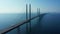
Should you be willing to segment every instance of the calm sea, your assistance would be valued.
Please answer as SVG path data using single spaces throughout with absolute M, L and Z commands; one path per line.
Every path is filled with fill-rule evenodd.
M 47 33 L 47 32 L 50 32 L 51 33 L 51 32 L 54 32 L 55 33 L 55 32 L 58 32 L 59 33 L 60 32 L 60 13 L 48 13 L 42 17 L 43 17 L 42 20 L 40 21 L 40 27 L 39 26 L 36 26 L 38 22 L 38 20 L 37 20 L 38 18 L 36 18 L 36 19 L 32 20 L 32 26 L 33 28 L 32 28 L 32 31 L 35 31 L 34 34 L 37 34 L 36 32 L 39 32 L 39 31 L 37 31 L 38 30 L 40 29 L 40 30 L 43 34 L 44 32 Z M 0 14 L 0 30 L 4 29 L 18 23 L 26 19 L 26 14 Z M 26 24 L 22 25 L 22 26 L 20 26 L 20 29 L 21 31 L 20 32 L 21 34 L 26 34 Z M 18 33 L 17 31 L 18 31 L 17 28 L 7 33 L 7 34 L 17 34 Z M 37 15 L 37 14 L 32 14 L 32 17 Z M 37 28 L 37 29 L 36 29 Z M 36 31 L 35 30 L 36 30 Z
M 14 25 L 26 19 L 26 14 L 0 14 L 0 30 L 2 30 Z M 17 31 L 16 31 L 17 29 L 16 29 L 8 33 L 8 34 L 17 34 Z M 21 30 L 23 29 L 23 33 L 25 28 L 25 26 L 26 24 L 22 26 L 21 26 Z M 36 14 L 35 13 L 31 15 L 33 17 L 33 16 L 36 16 Z M 15 31 L 16 33 L 14 33 Z M 24 28 L 24 29 L 23 28 Z M 22 32 L 22 31 L 21 31 Z

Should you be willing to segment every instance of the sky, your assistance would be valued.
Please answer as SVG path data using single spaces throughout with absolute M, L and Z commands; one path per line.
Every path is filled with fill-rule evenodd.
M 0 14 L 7 13 L 24 13 L 25 11 L 25 5 L 28 4 L 28 5 L 31 4 L 32 6 L 32 10 L 30 11 L 35 12 L 37 11 L 37 8 L 40 8 L 41 13 L 54 12 L 60 13 L 60 0 L 0 0 Z

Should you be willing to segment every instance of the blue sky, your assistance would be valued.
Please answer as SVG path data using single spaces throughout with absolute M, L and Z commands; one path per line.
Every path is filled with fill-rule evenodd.
M 39 8 L 41 9 L 39 10 L 43 13 L 52 12 L 59 12 L 60 10 L 60 0 L 0 0 L 0 13 L 24 13 L 25 11 L 25 6 L 26 2 L 27 4 L 31 3 L 32 7 L 32 12 L 36 12 L 36 9 Z

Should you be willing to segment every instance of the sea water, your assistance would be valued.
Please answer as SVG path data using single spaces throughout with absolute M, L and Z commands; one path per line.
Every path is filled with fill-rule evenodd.
M 0 30 L 2 30 L 10 27 L 16 24 L 22 22 L 20 21 L 26 20 L 26 14 L 22 13 L 20 14 L 0 14 Z M 26 25 L 25 27 L 26 24 L 20 27 L 22 28 L 20 29 L 22 33 L 23 32 L 27 31 L 26 30 Z M 17 28 L 8 33 L 6 34 L 17 34 Z M 32 17 L 37 15 L 35 13 L 31 15 Z M 26 31 L 24 31 L 24 30 L 25 30 Z
M 40 21 L 40 27 L 39 26 L 37 26 L 38 24 L 37 23 L 38 21 L 37 19 L 32 20 L 32 26 L 33 28 L 32 28 L 32 31 L 34 31 L 34 33 L 33 34 L 37 34 L 38 33 L 39 34 L 39 33 L 43 33 L 43 34 L 45 33 L 45 34 L 47 34 L 47 31 L 49 33 L 53 32 L 53 33 L 57 32 L 58 33 L 60 32 L 60 13 L 48 13 L 46 15 L 43 16 L 42 20 Z M 16 24 L 22 21 L 22 20 L 26 19 L 26 14 L 0 14 L 0 30 L 4 29 L 8 27 Z M 20 26 L 20 34 L 26 34 L 26 24 L 24 24 L 24 25 Z M 18 34 L 18 30 L 17 29 L 19 29 L 17 28 L 7 33 L 7 34 Z M 36 16 L 36 14 L 32 14 L 32 16 Z M 40 29 L 40 32 L 39 31 L 36 31 Z M 39 33 L 38 32 L 39 32 Z

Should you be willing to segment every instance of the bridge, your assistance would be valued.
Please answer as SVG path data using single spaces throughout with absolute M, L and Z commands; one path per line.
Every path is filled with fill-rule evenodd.
M 28 5 L 26 4 L 26 19 L 16 24 L 0 31 L 0 34 L 60 34 L 60 29 L 59 28 L 60 28 L 60 21 L 58 20 L 59 18 L 56 18 L 57 16 L 56 15 L 53 15 L 53 18 L 51 17 L 50 16 L 52 16 L 52 15 L 49 14 L 50 15 L 49 17 L 46 17 L 47 16 L 47 13 L 44 13 L 44 14 L 40 14 L 40 8 L 37 8 L 37 15 L 33 17 L 31 15 L 33 14 L 31 13 L 31 4 Z M 46 17 L 46 18 L 43 19 L 43 17 Z M 29 13 L 28 13 L 28 9 L 29 9 Z M 57 20 L 54 20 L 54 19 L 57 19 Z M 21 28 L 23 26 L 23 29 Z M 46 19 L 45 21 L 44 19 Z M 58 26 L 56 24 L 58 24 Z M 15 30 L 16 32 L 14 32 Z M 28 8 L 29 5 L 29 8 Z M 36 25 L 34 26 L 34 25 Z M 56 28 L 56 27 L 58 27 Z M 58 17 L 59 17 L 59 16 Z M 47 19 L 46 18 L 47 18 Z M 51 18 L 52 18 L 52 19 Z M 56 22 L 56 23 L 55 23 Z M 13 31 L 13 32 L 12 31 Z
M 23 20 L 23 21 L 12 26 L 0 31 L 0 34 L 6 34 L 11 31 L 17 28 L 17 30 L 18 34 L 22 33 L 20 31 L 20 26 L 24 25 L 25 23 L 26 25 L 26 33 L 24 34 L 31 34 L 31 29 L 32 31 L 31 26 L 31 22 L 32 24 L 31 20 L 33 20 L 37 18 L 39 18 L 38 21 L 41 22 L 39 21 L 41 16 L 40 13 L 40 8 L 38 9 L 37 7 L 37 11 L 38 15 L 34 17 L 31 17 L 31 4 L 29 4 L 29 14 L 28 11 L 28 5 L 26 3 L 26 20 Z M 43 15 L 43 14 L 42 13 L 42 15 Z M 29 15 L 29 16 L 28 17 L 28 15 Z M 29 23 L 29 24 L 28 25 L 28 23 Z

